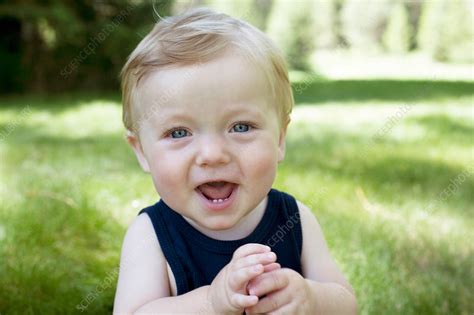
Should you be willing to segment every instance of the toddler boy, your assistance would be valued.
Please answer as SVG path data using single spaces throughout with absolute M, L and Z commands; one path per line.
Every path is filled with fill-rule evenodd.
M 290 195 L 272 188 L 278 164 L 284 158 L 286 132 L 293 103 L 293 98 L 285 64 L 280 52 L 265 34 L 244 22 L 206 9 L 197 9 L 160 21 L 131 54 L 122 72 L 123 104 L 123 120 L 128 133 L 127 138 L 143 170 L 151 175 L 155 188 L 162 200 L 142 210 L 127 231 L 123 244 L 120 272 L 114 307 L 114 314 L 167 313 L 238 314 L 246 313 L 299 314 L 356 314 L 356 302 L 352 288 L 331 258 L 319 225 L 309 209 Z

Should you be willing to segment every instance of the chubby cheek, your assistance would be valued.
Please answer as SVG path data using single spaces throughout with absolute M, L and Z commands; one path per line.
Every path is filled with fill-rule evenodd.
M 256 146 L 252 152 L 248 154 L 248 158 L 241 165 L 242 169 L 245 174 L 245 177 L 251 180 L 255 186 L 253 187 L 259 190 L 265 191 L 271 187 L 275 178 L 278 161 L 277 150 L 276 152 L 275 146 L 267 143 Z
M 149 159 L 150 170 L 156 190 L 160 196 L 166 199 L 167 196 L 174 195 L 178 195 L 183 188 L 187 181 L 186 176 L 186 168 L 180 158 L 171 154 L 167 154 L 159 153 L 159 149 L 156 149 L 150 161 Z

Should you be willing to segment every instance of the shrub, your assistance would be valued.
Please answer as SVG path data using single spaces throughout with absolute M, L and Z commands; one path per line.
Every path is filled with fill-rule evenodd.
M 469 7 L 470 3 L 468 1 L 456 0 L 439 0 L 437 1 L 426 1 L 423 5 L 418 37 L 419 45 L 421 49 L 429 53 L 435 59 L 441 61 L 449 61 L 474 62 L 474 56 L 472 52 L 474 48 L 473 10 Z
M 275 0 L 271 11 L 268 23 L 267 32 L 282 50 L 285 55 L 290 68 L 303 71 L 311 69 L 309 60 L 314 48 L 315 40 L 314 22 L 312 18 L 312 12 L 313 2 L 309 0 L 293 2 L 285 0 Z
M 383 38 L 383 42 L 385 47 L 389 52 L 398 53 L 404 53 L 409 51 L 412 31 L 407 10 L 405 6 L 401 1 L 397 1 L 392 8 L 390 17 Z

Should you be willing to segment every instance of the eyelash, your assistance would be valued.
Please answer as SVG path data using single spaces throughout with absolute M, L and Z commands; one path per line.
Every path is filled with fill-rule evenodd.
M 255 126 L 248 122 L 240 121 L 238 122 L 237 122 L 232 126 L 231 131 L 235 126 L 240 125 L 244 125 L 248 126 L 248 130 L 244 132 L 237 132 L 240 133 L 245 133 L 253 129 L 255 129 Z M 173 132 L 181 130 L 185 130 L 188 134 L 190 132 L 183 127 L 175 127 L 177 128 L 173 128 L 165 133 L 164 137 L 169 137 L 171 136 Z M 181 137 L 175 138 L 171 137 L 173 139 L 180 139 L 185 137 Z
M 187 131 L 185 132 L 189 133 L 189 131 L 182 127 L 177 127 L 175 128 L 174 128 L 166 132 L 164 136 L 166 137 L 170 137 L 173 139 L 179 139 L 184 137 L 175 138 L 171 137 L 171 136 L 173 132 L 181 130 Z
M 253 129 L 255 129 L 255 126 L 252 124 L 248 122 L 242 121 L 238 122 L 237 122 L 232 126 L 231 131 L 235 126 L 240 125 L 245 125 L 249 127 L 247 132 Z M 241 133 L 243 133 L 242 131 Z

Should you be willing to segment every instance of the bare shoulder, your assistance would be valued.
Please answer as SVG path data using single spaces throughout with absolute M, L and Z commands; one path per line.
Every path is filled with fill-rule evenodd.
M 303 239 L 302 257 L 301 259 L 302 263 L 303 275 L 308 279 L 321 282 L 336 282 L 353 292 L 353 289 L 340 270 L 331 255 L 326 242 L 322 229 L 317 219 L 309 207 L 297 200 L 300 216 Z
M 151 221 L 148 215 L 144 213 L 135 218 L 129 227 L 125 235 L 122 246 L 119 275 L 114 305 L 114 314 L 131 314 L 143 305 L 153 300 L 171 295 L 170 294 L 166 264 L 166 260 L 163 254 L 158 241 Z

